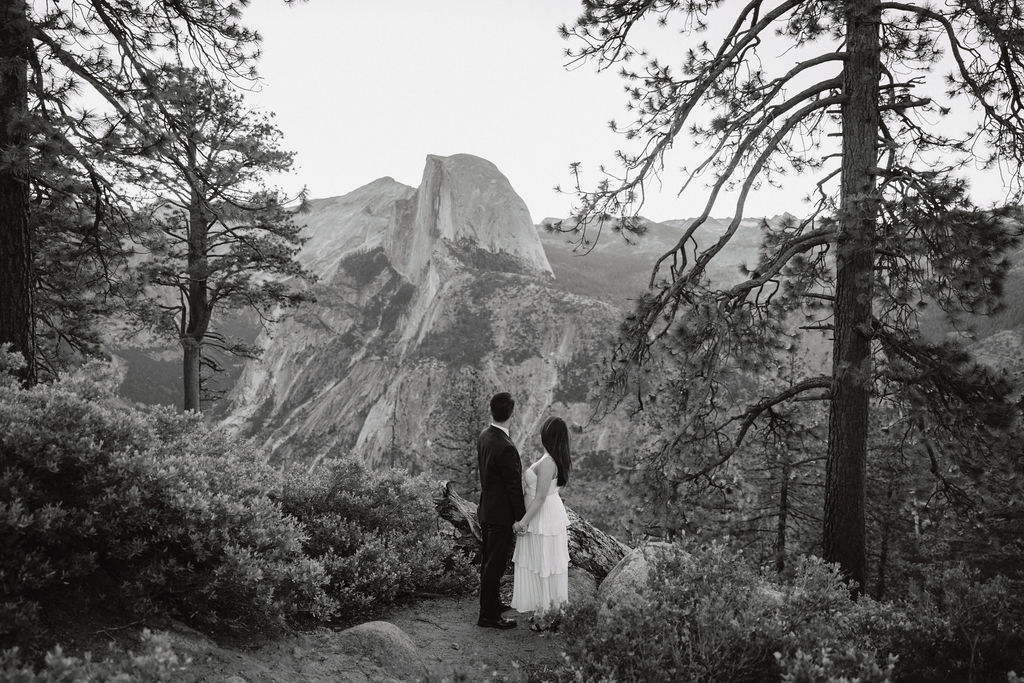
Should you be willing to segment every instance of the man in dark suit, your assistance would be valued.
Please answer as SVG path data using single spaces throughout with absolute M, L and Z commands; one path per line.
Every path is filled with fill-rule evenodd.
M 502 617 L 503 607 L 500 600 L 499 585 L 514 546 L 513 524 L 525 515 L 525 505 L 521 478 L 522 473 L 519 453 L 509 434 L 508 428 L 514 409 L 514 401 L 509 393 L 501 392 L 493 396 L 490 402 L 492 424 L 478 436 L 477 449 L 481 488 L 478 516 L 483 536 L 480 596 L 479 626 L 504 629 L 516 627 L 516 621 Z

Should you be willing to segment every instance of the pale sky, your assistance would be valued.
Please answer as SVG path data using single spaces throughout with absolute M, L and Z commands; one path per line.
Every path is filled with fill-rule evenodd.
M 262 89 L 252 100 L 256 106 L 275 112 L 287 147 L 297 152 L 295 174 L 278 182 L 292 191 L 306 184 L 313 198 L 341 195 L 384 175 L 417 187 L 427 154 L 471 153 L 494 162 L 526 202 L 535 223 L 548 216 L 567 216 L 573 197 L 556 195 L 554 185 L 570 190 L 569 162 L 579 161 L 594 172 L 600 163 L 615 169 L 613 153 L 624 141 L 607 129 L 609 119 L 627 120 L 622 82 L 614 72 L 596 74 L 593 64 L 567 70 L 562 52 L 570 44 L 559 37 L 555 28 L 562 22 L 572 23 L 579 11 L 579 0 L 314 0 L 289 6 L 280 0 L 258 0 L 247 10 L 246 23 L 263 34 Z M 650 187 L 643 214 L 658 221 L 698 214 L 705 198 L 699 188 L 678 199 L 669 175 L 662 189 Z M 747 204 L 747 217 L 802 212 L 806 181 L 795 181 L 783 191 L 771 189 L 753 193 Z M 685 49 L 685 38 L 666 31 L 658 33 L 662 49 Z M 685 147 L 678 142 L 667 163 L 673 168 L 687 163 Z M 732 201 L 722 201 L 711 215 L 732 216 Z M 780 58 L 795 63 L 795 56 L 780 54 Z

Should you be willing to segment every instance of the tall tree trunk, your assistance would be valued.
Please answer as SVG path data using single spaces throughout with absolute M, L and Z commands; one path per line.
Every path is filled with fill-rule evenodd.
M 877 574 L 873 596 L 877 600 L 883 600 L 887 587 L 886 583 L 888 566 L 890 538 L 893 532 L 894 521 L 893 508 L 896 492 L 897 473 L 892 470 L 887 480 L 887 491 L 886 502 L 881 514 L 881 519 L 879 531 L 880 539 L 880 544 Z
M 190 336 L 182 337 L 183 357 L 183 388 L 184 392 L 183 403 L 185 411 L 201 411 L 201 362 L 202 344 Z
M 33 283 L 29 220 L 29 189 L 27 173 L 28 107 L 27 74 L 28 55 L 31 48 L 31 29 L 27 16 L 27 6 L 25 0 L 0 0 L 0 344 L 9 343 L 14 351 L 22 354 L 27 362 L 20 378 L 28 385 L 35 381 Z
M 202 346 L 211 316 L 211 307 L 208 296 L 208 260 L 207 256 L 209 219 L 197 164 L 197 153 L 194 146 L 190 146 L 188 153 L 191 186 L 189 214 L 187 268 L 188 278 L 186 320 L 182 342 L 184 353 L 183 371 L 184 377 L 184 410 L 201 411 L 201 370 Z
M 788 515 L 789 511 L 788 488 L 791 469 L 791 458 L 789 450 L 785 448 L 782 452 L 782 464 L 776 539 L 775 548 L 775 571 L 780 574 L 785 568 Z
M 879 126 L 878 104 L 880 71 L 879 0 L 847 0 L 846 5 L 847 33 L 846 47 L 847 57 L 843 70 L 842 141 L 842 168 L 835 301 L 832 398 L 830 406 L 826 475 L 823 551 L 826 561 L 838 562 L 846 578 L 856 582 L 858 595 L 864 588 L 866 572 L 865 529 L 865 493 L 866 459 L 870 391 L 872 383 L 871 335 L 874 244 L 878 204 L 876 187 L 877 145 Z
M 888 514 L 884 513 L 883 519 L 880 531 L 880 536 L 881 534 L 877 577 L 873 597 L 877 600 L 882 600 L 886 592 L 886 583 L 889 553 L 889 541 L 891 533 L 891 521 Z

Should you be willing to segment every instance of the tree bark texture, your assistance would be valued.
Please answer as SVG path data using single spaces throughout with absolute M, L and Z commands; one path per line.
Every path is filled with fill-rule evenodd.
M 184 394 L 183 405 L 185 411 L 201 411 L 201 360 L 202 348 L 201 343 L 187 335 L 182 339 L 183 355 L 183 386 Z
M 201 365 L 203 340 L 208 329 L 212 311 L 208 293 L 208 241 L 209 221 L 197 163 L 197 152 L 195 146 L 190 146 L 188 150 L 190 193 L 187 266 L 188 281 L 187 286 L 187 305 L 182 313 L 185 317 L 182 345 L 184 353 L 183 363 L 184 407 L 186 411 L 201 411 Z
M 566 506 L 569 519 L 568 529 L 570 564 L 588 572 L 600 582 L 625 555 L 631 549 L 615 538 L 599 530 Z M 456 544 L 468 553 L 478 553 L 483 538 L 477 517 L 477 505 L 465 500 L 455 492 L 450 482 L 446 482 L 434 500 L 439 517 L 449 522 L 454 526 L 456 534 Z
M 847 32 L 846 49 L 848 55 L 843 69 L 842 140 L 842 172 L 840 186 L 839 234 L 837 239 L 832 398 L 830 406 L 825 499 L 823 551 L 825 560 L 838 563 L 847 579 L 857 582 L 856 592 L 864 590 L 866 570 L 865 531 L 865 488 L 867 436 L 872 372 L 871 345 L 872 299 L 875 229 L 879 206 L 876 189 L 877 141 L 879 132 L 880 24 L 879 0 L 847 0 L 846 5 Z
M 33 384 L 35 377 L 33 287 L 31 240 L 29 225 L 29 186 L 27 173 L 28 111 L 27 66 L 32 41 L 25 0 L 0 0 L 0 344 L 9 343 L 14 351 L 25 356 L 26 366 L 20 375 L 26 384 Z
M 779 573 L 785 570 L 787 541 L 787 530 L 789 507 L 789 480 L 791 471 L 790 464 L 790 454 L 787 448 L 782 454 L 782 464 L 780 482 L 778 516 L 776 532 L 775 555 L 775 570 Z

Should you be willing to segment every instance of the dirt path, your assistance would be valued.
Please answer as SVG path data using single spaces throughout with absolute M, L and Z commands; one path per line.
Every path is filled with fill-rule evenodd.
M 505 630 L 482 628 L 475 625 L 479 602 L 475 596 L 430 598 L 378 616 L 377 620 L 389 622 L 403 631 L 413 643 L 419 660 L 426 666 L 428 675 L 424 682 L 421 675 L 400 672 L 423 671 L 409 659 L 409 650 L 376 648 L 369 653 L 369 659 L 354 657 L 343 631 L 324 627 L 306 632 L 294 632 L 253 647 L 218 645 L 204 635 L 179 624 L 168 630 L 172 645 L 183 663 L 174 680 L 186 683 L 332 683 L 339 681 L 421 681 L 425 683 L 495 681 L 514 683 L 552 679 L 549 674 L 562 662 L 562 636 L 552 632 L 535 633 L 529 630 L 528 616 L 509 611 L 506 616 L 518 618 L 519 628 Z
M 504 630 L 476 627 L 478 600 L 472 597 L 429 599 L 382 618 L 396 625 L 409 635 L 420 651 L 434 681 L 457 680 L 457 675 L 462 674 L 470 681 L 490 679 L 512 681 L 525 680 L 528 674 L 552 668 L 561 662 L 561 635 L 550 632 L 536 633 L 529 630 L 528 616 L 509 611 L 505 616 L 518 618 L 519 628 Z

